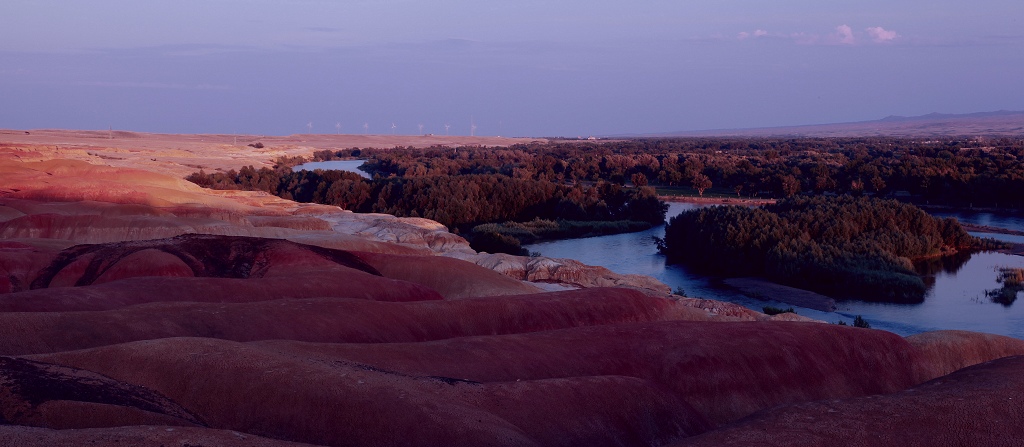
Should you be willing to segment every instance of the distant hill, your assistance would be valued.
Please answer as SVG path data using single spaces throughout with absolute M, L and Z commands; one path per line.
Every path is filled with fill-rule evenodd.
M 947 114 L 933 113 L 915 117 L 889 116 L 878 120 L 846 123 L 743 129 L 724 129 L 674 132 L 644 135 L 650 137 L 724 137 L 728 136 L 745 137 L 854 137 L 877 136 L 908 137 L 969 136 L 1024 136 L 1024 111 L 997 111 L 965 114 Z

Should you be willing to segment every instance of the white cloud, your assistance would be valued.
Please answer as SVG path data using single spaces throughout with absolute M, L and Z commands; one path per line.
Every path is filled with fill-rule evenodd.
M 856 43 L 852 28 L 846 24 L 836 27 L 836 33 L 831 36 L 835 42 L 840 43 L 838 44 L 852 45 Z
M 749 38 L 759 38 L 769 36 L 768 32 L 762 29 L 757 29 L 752 32 L 745 31 L 738 33 L 737 38 L 739 40 L 745 40 Z
M 867 28 L 863 31 L 855 31 L 851 26 L 845 24 L 835 27 L 834 32 L 825 35 L 805 32 L 795 32 L 786 34 L 780 33 L 770 33 L 762 29 L 757 29 L 753 31 L 743 31 L 736 34 L 736 39 L 741 41 L 765 38 L 774 39 L 788 40 L 799 45 L 856 45 L 870 43 L 882 44 L 891 42 L 902 37 L 895 31 L 887 30 L 881 27 L 873 27 Z
M 887 30 L 881 27 L 870 27 L 866 29 L 866 30 L 872 39 L 875 43 L 882 43 L 889 42 L 896 39 L 901 36 L 895 31 Z

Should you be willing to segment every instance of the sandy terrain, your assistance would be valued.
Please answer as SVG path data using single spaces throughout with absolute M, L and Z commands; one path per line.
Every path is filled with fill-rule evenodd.
M 133 167 L 183 177 L 200 169 L 211 171 L 237 169 L 247 165 L 258 167 L 269 166 L 280 156 L 309 156 L 314 151 L 327 149 L 412 147 L 449 146 L 505 146 L 542 140 L 535 139 L 492 137 L 376 135 L 338 135 L 322 134 L 279 136 L 233 135 L 180 135 L 114 131 L 34 130 L 0 130 L 0 147 L 15 149 L 15 155 L 21 158 L 35 160 L 57 158 L 78 160 L 118 167 Z M 247 146 L 257 142 L 264 144 L 262 150 Z

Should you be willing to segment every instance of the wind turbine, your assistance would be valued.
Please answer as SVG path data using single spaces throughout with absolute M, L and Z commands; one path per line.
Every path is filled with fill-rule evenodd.
M 364 123 L 363 127 L 364 129 L 364 135 L 367 134 L 369 125 L 368 123 Z
M 337 122 L 335 126 L 336 128 L 336 133 L 340 135 L 341 123 L 339 122 Z
M 475 122 L 471 117 L 471 136 L 475 136 L 475 131 L 477 128 L 476 124 L 475 126 Z
M 308 122 L 306 126 L 308 129 L 309 133 L 311 133 L 313 127 L 313 123 L 312 122 Z
M 418 124 L 419 132 L 420 136 L 421 135 L 423 134 L 423 130 L 424 126 L 423 124 Z
M 395 133 L 395 130 L 397 127 L 395 123 L 393 122 L 391 127 L 392 131 L 392 135 L 396 134 Z
M 449 132 L 449 130 L 451 126 L 450 124 L 446 123 L 444 126 L 446 130 L 446 136 L 448 136 Z

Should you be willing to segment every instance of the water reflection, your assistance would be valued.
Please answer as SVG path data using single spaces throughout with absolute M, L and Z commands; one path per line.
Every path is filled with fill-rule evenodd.
M 1013 230 L 1024 231 L 1024 215 L 1018 213 L 1006 212 L 954 211 L 934 211 L 929 213 L 939 217 L 952 217 L 958 219 L 960 222 L 1007 229 Z
M 933 276 L 940 273 L 956 274 L 971 258 L 974 253 L 968 252 L 961 252 L 953 255 L 927 259 L 915 263 L 914 265 L 916 272 L 924 277 Z

